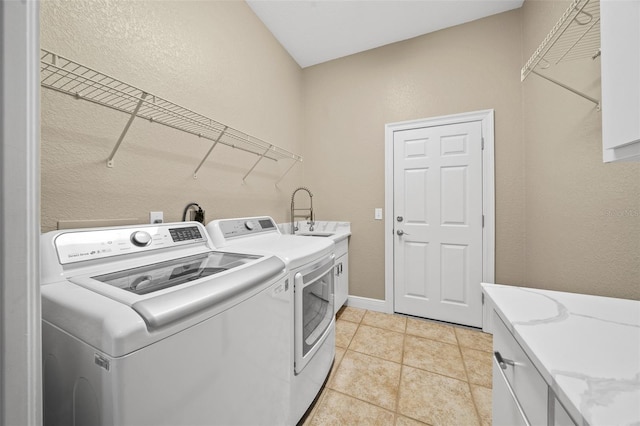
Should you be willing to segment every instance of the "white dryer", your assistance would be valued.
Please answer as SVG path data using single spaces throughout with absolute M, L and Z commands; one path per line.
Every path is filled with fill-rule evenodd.
M 290 280 L 294 284 L 293 305 L 291 312 L 291 332 L 294 337 L 290 361 L 291 379 L 291 413 L 290 424 L 295 424 L 303 417 L 318 395 L 328 377 L 335 355 L 334 275 L 335 247 L 331 239 L 316 237 L 307 237 L 303 238 L 282 234 L 271 217 L 257 217 L 213 220 L 206 227 L 215 247 L 236 252 L 269 254 L 278 256 L 286 263 Z
M 238 254 L 213 250 L 204 227 L 200 223 L 189 222 L 50 232 L 41 236 L 44 388 L 44 416 L 46 425 L 126 426 L 131 425 L 270 425 L 287 423 L 289 417 L 291 388 L 288 359 L 291 337 L 288 331 L 291 306 L 291 292 L 284 263 L 275 256 Z

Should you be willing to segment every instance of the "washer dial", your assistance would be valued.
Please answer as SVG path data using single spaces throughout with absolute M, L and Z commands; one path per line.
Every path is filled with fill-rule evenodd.
M 131 242 L 135 245 L 139 247 L 143 247 L 148 246 L 151 242 L 151 235 L 148 233 L 144 231 L 138 231 L 131 234 Z

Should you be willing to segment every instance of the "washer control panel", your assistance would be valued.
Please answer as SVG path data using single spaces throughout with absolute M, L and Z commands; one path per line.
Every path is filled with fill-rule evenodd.
M 247 218 L 223 220 L 215 221 L 218 223 L 220 231 L 223 235 L 225 239 L 241 236 L 254 235 L 267 232 L 279 232 L 275 223 L 271 217 L 256 217 L 254 218 Z
M 200 224 L 188 223 L 159 224 L 99 229 L 77 230 L 62 232 L 56 236 L 54 242 L 60 263 L 65 264 L 110 257 L 114 256 L 198 243 L 207 242 L 206 234 Z

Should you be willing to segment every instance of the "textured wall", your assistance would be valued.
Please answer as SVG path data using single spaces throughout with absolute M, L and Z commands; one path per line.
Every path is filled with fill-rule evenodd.
M 125 115 L 42 89 L 42 229 L 53 230 L 58 220 L 118 218 L 136 218 L 145 222 L 149 210 L 164 210 L 166 220 L 179 220 L 186 203 L 196 200 L 207 209 L 207 219 L 271 213 L 279 222 L 288 218 L 289 196 L 295 187 L 305 183 L 311 187 L 318 220 L 351 220 L 353 235 L 350 245 L 351 289 L 352 295 L 384 299 L 384 222 L 373 220 L 373 208 L 384 206 L 384 127 L 385 123 L 492 108 L 496 110 L 496 282 L 620 297 L 640 298 L 640 164 L 602 164 L 599 114 L 589 102 L 532 75 L 521 85 L 519 69 L 567 6 L 565 2 L 526 0 L 524 8 L 301 70 L 242 1 L 49 1 L 42 2 L 41 26 L 42 46 L 91 66 L 265 140 L 306 156 L 304 164 L 296 167 L 277 189 L 273 184 L 291 163 L 264 163 L 242 184 L 241 178 L 256 158 L 219 146 L 194 181 L 191 174 L 212 143 L 172 130 L 136 120 L 116 157 L 116 167 L 108 170 L 104 163 L 127 120 Z M 598 61 L 585 66 L 573 64 L 557 72 L 574 80 L 579 87 L 599 98 Z
M 350 243 L 350 294 L 384 300 L 384 222 L 374 220 L 374 207 L 384 207 L 384 124 L 433 116 L 495 108 L 496 150 L 496 273 L 498 281 L 516 284 L 524 283 L 524 230 L 523 189 L 524 183 L 519 70 L 521 61 L 520 46 L 520 11 L 516 10 L 316 66 L 304 69 L 305 135 L 304 155 L 311 160 L 305 170 L 314 192 L 314 206 L 319 219 L 351 221 L 353 234 Z
M 530 75 L 523 84 L 524 134 L 526 166 L 526 286 L 626 298 L 640 299 L 640 163 L 602 164 L 601 115 L 592 103 L 535 75 Z M 523 52 L 527 59 L 568 6 L 568 2 L 556 2 L 527 0 L 523 7 Z M 552 76 L 600 100 L 600 60 L 592 60 L 588 58 L 556 67 L 548 71 Z
M 271 143 L 297 153 L 301 152 L 302 107 L 301 92 L 301 70 L 243 1 L 62 1 L 48 0 L 41 3 L 41 47 L 73 59 Z M 106 161 L 128 118 L 124 114 L 43 89 L 42 98 L 42 231 L 53 230 L 59 220 L 131 218 L 148 221 L 148 211 L 164 211 L 165 221 L 180 220 L 186 203 L 196 201 L 207 210 L 207 219 L 270 213 L 279 221 L 286 219 L 291 191 L 301 183 L 303 165 L 296 166 L 277 188 L 273 185 L 292 162 L 262 162 L 243 184 L 242 177 L 258 157 L 221 146 L 217 147 L 194 181 L 193 172 L 211 145 L 210 141 L 140 120 L 134 121 L 116 157 L 114 169 L 106 168 Z

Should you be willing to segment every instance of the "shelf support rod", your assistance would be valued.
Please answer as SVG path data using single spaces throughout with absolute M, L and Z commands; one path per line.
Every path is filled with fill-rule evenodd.
M 568 86 L 554 79 L 544 75 L 534 70 L 531 70 L 531 74 L 532 73 L 569 91 L 592 102 L 596 105 L 597 110 L 600 111 L 600 101 L 579 91 Z
M 137 115 L 147 95 L 147 92 L 143 92 L 136 106 L 122 132 L 119 138 L 110 155 L 107 160 L 107 167 L 112 168 L 114 165 L 113 159 L 119 148 L 121 144 L 133 121 Z
M 224 128 L 218 136 L 204 157 L 195 170 L 193 176 L 194 179 L 197 179 L 197 174 L 200 169 L 211 153 L 223 136 L 227 130 L 229 126 L 224 126 Z
M 298 162 L 300 160 L 294 159 L 294 161 L 291 165 L 278 180 L 277 182 L 276 180 L 275 186 L 277 186 L 292 169 Z
M 274 145 L 269 145 L 269 147 L 267 148 L 253 165 L 250 169 L 244 176 L 242 180 L 245 181 L 245 180 L 248 176 L 255 168 L 260 161 L 264 158 L 267 153 L 273 146 Z

